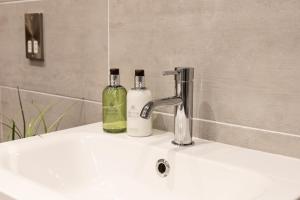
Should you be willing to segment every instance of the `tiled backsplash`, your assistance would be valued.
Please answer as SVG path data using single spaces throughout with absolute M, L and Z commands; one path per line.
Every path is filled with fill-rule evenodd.
M 300 62 L 300 1 L 284 1 L 236 0 L 232 1 L 216 0 L 193 0 L 189 1 L 173 0 L 160 1 L 144 0 L 129 0 L 125 1 L 110 0 L 110 44 L 111 66 L 121 66 L 123 76 L 128 77 L 124 81 L 127 87 L 132 86 L 132 75 L 135 67 L 142 67 L 146 69 L 147 77 L 147 82 L 156 97 L 165 97 L 173 94 L 174 82 L 173 77 L 162 77 L 161 72 L 176 66 L 188 66 L 195 67 L 194 120 L 194 133 L 201 137 L 227 143 L 300 157 L 300 125 L 299 121 L 300 111 L 300 89 L 299 84 L 300 70 L 299 66 Z M 166 124 L 167 120 L 160 127 L 173 127 Z M 156 125 L 164 120 L 157 120 Z
M 19 86 L 25 89 L 59 95 L 99 101 L 102 88 L 106 85 L 107 81 L 107 34 L 107 4 L 106 0 L 45 0 L 41 1 L 22 1 L 22 3 L 0 4 L 0 57 L 1 63 L 0 84 L 13 87 Z M 24 12 L 44 12 L 45 63 L 29 62 L 25 57 L 24 24 Z
M 71 110 L 67 114 L 62 121 L 61 128 L 67 128 L 88 123 L 96 122 L 101 120 L 101 92 L 107 81 L 108 64 L 107 33 L 107 7 L 108 5 L 106 0 L 72 0 L 14 1 L 8 0 L 4 3 L 0 3 L 0 84 L 3 95 L 2 102 L 3 107 L 2 112 L 9 117 L 15 118 L 20 122 L 20 112 L 18 104 L 16 86 L 22 87 L 21 93 L 26 109 L 26 116 L 28 120 L 36 114 L 36 111 L 31 104 L 32 100 L 43 107 L 53 104 L 58 104 L 49 112 L 48 119 L 49 123 L 53 121 L 68 105 L 73 105 Z M 45 63 L 31 62 L 25 58 L 24 23 L 24 12 L 44 12 Z
M 161 72 L 177 66 L 188 66 L 195 67 L 194 132 L 196 136 L 222 142 L 270 152 L 293 156 L 300 158 L 300 125 L 298 121 L 300 114 L 300 90 L 299 83 L 300 71 L 299 67 L 300 61 L 300 1 L 268 0 L 235 0 L 231 1 L 217 0 L 192 0 L 188 1 L 176 0 L 155 1 L 149 0 L 65 0 L 45 0 L 41 1 L 25 1 L 0 3 L 0 84 L 2 88 L 2 98 L 3 112 L 9 115 L 17 113 L 10 100 L 16 92 L 13 88 L 20 86 L 28 104 L 33 97 L 43 105 L 61 99 L 64 103 L 79 102 L 89 106 L 82 109 L 81 105 L 77 105 L 63 128 L 101 120 L 100 106 L 101 92 L 107 82 L 108 65 L 121 68 L 121 82 L 128 88 L 133 87 L 133 73 L 135 68 L 145 68 L 147 84 L 156 98 L 173 95 L 174 81 L 172 77 L 162 77 Z M 25 59 L 24 44 L 24 12 L 43 12 L 45 20 L 45 63 L 32 63 Z M 155 127 L 168 130 L 172 130 L 172 109 L 161 109 L 155 120 Z M 87 113 L 87 118 L 83 120 L 81 112 Z

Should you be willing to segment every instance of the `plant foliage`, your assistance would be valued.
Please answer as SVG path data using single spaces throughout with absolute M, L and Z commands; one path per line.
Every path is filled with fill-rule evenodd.
M 31 118 L 27 124 L 27 122 L 23 104 L 19 87 L 17 87 L 18 99 L 22 120 L 22 132 L 21 130 L 14 119 L 11 119 L 2 114 L 2 121 L 0 121 L 1 124 L 9 130 L 9 136 L 11 140 L 19 139 L 28 137 L 38 135 L 41 128 L 43 133 L 47 133 L 58 130 L 61 123 L 67 113 L 71 108 L 74 104 L 73 104 L 65 109 L 56 119 L 53 123 L 49 124 L 48 123 L 46 119 L 46 114 L 57 104 L 52 104 L 42 108 L 32 101 L 32 106 L 36 109 L 37 113 L 36 117 Z

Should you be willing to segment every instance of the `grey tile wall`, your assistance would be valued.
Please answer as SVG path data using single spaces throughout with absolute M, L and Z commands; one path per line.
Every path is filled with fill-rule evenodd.
M 0 86 L 2 86 L 2 96 L 0 112 L 8 116 L 16 119 L 20 124 L 20 116 L 16 94 L 16 90 L 12 89 L 18 86 L 23 89 L 22 92 L 26 106 L 26 117 L 29 119 L 36 115 L 36 111 L 31 104 L 32 99 L 43 106 L 58 102 L 60 103 L 50 112 L 47 118 L 50 122 L 54 120 L 65 107 L 72 104 L 72 107 L 63 121 L 60 128 L 67 128 L 101 120 L 101 106 L 99 107 L 101 99 L 101 92 L 107 81 L 108 62 L 107 37 L 108 39 L 107 22 L 107 0 L 64 0 L 22 1 L 20 2 L 8 0 L 6 1 L 0 1 Z M 24 23 L 24 12 L 43 12 L 44 16 L 45 62 L 30 62 L 25 58 Z M 4 139 L 8 137 L 5 134 Z M 3 132 L 7 133 L 7 129 Z
M 267 130 L 257 129 L 252 127 L 248 127 L 225 123 L 213 121 L 200 119 L 195 119 L 193 122 L 193 132 L 196 137 L 199 137 L 207 140 L 211 140 L 252 149 L 290 156 L 300 158 L 300 136 L 291 134 L 285 134 L 280 132 Z M 159 113 L 156 113 L 154 120 L 157 129 L 172 131 L 173 129 L 173 116 Z
M 132 76 L 134 68 L 142 67 L 146 69 L 148 85 L 155 97 L 165 97 L 173 94 L 173 78 L 162 77 L 160 72 L 178 66 L 192 66 L 196 69 L 195 81 L 194 112 L 196 121 L 195 128 L 198 136 L 219 141 L 272 152 L 296 155 L 295 152 L 300 152 L 300 145 L 298 137 L 300 133 L 300 125 L 299 121 L 300 111 L 300 89 L 299 85 L 300 69 L 300 1 L 268 0 L 264 1 L 256 0 L 235 0 L 231 1 L 217 0 L 195 0 L 187 1 L 175 0 L 158 1 L 146 0 L 142 1 L 136 0 L 110 0 L 110 46 L 111 66 L 120 66 L 123 77 L 123 83 L 129 88 L 132 84 Z M 286 136 L 295 136 L 294 146 L 287 141 L 277 139 Z M 168 125 L 159 123 L 164 121 L 163 117 L 154 124 L 158 127 L 170 129 Z M 222 126 L 205 122 L 206 120 L 228 124 Z M 160 111 L 170 113 L 173 109 L 161 109 Z M 280 136 L 274 136 L 273 132 L 282 132 Z M 198 125 L 197 120 L 205 120 L 200 123 L 205 125 Z M 209 134 L 218 135 L 217 139 Z M 233 128 L 237 125 L 245 128 Z M 251 144 L 254 140 L 258 144 Z
M 2 86 L 2 112 L 12 117 L 18 115 L 15 87 L 19 86 L 24 89 L 22 95 L 27 106 L 26 112 L 29 118 L 35 115 L 34 110 L 30 109 L 32 99 L 43 106 L 59 101 L 58 107 L 49 114 L 49 121 L 53 120 L 63 107 L 75 103 L 61 129 L 101 120 L 101 110 L 99 106 L 101 99 L 101 92 L 107 82 L 108 65 L 121 68 L 121 83 L 130 89 L 133 84 L 133 73 L 135 68 L 146 68 L 147 86 L 152 90 L 155 98 L 173 95 L 173 77 L 161 77 L 161 72 L 177 66 L 191 66 L 196 68 L 195 82 L 194 111 L 195 115 L 194 126 L 195 136 L 226 143 L 300 158 L 300 126 L 298 120 L 300 113 L 300 90 L 298 78 L 300 74 L 299 66 L 300 60 L 300 2 L 280 0 L 235 0 L 231 1 L 217 0 L 192 0 L 188 1 L 174 0 L 157 1 L 147 0 L 53 0 L 12 2 L 0 3 L 0 86 Z M 45 20 L 45 63 L 29 62 L 25 57 L 23 16 L 25 12 L 43 12 Z M 157 129 L 172 130 L 172 108 L 164 108 L 155 117 L 154 124 Z M 108 17 L 108 1 L 110 17 Z
M 20 3 L 0 4 L 0 58 L 1 62 L 0 85 L 14 87 L 19 86 L 25 89 L 79 98 L 100 101 L 102 88 L 106 85 L 107 81 L 107 29 L 107 0 L 44 0 L 42 1 L 27 1 Z M 24 12 L 44 12 L 45 62 L 43 63 L 30 62 L 25 58 L 24 23 Z

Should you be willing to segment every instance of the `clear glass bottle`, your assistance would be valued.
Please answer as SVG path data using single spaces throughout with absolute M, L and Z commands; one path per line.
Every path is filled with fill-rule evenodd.
M 103 128 L 105 132 L 114 133 L 121 133 L 126 131 L 126 97 L 127 93 L 126 89 L 122 86 L 120 84 L 120 80 L 119 69 L 115 68 L 111 68 L 113 69 L 110 69 L 110 85 L 106 87 L 103 91 L 102 98 L 102 105 L 103 111 L 102 109 L 103 117 Z

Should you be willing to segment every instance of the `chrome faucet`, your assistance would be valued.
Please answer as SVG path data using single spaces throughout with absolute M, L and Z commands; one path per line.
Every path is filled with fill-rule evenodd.
M 163 72 L 163 75 L 175 75 L 175 96 L 171 97 L 154 100 L 147 103 L 143 108 L 140 114 L 141 118 L 149 119 L 153 111 L 156 107 L 163 106 L 175 106 L 174 125 L 174 140 L 171 142 L 176 145 L 189 145 L 193 144 L 192 137 L 192 128 L 193 106 L 193 88 L 194 68 L 177 67 L 174 71 L 169 71 Z

